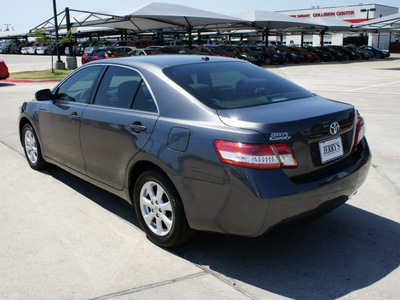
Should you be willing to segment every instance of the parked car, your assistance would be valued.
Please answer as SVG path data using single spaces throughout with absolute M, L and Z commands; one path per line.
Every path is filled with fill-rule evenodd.
M 184 41 L 178 40 L 165 40 L 163 43 L 164 46 L 173 46 L 182 47 L 186 47 L 186 43 L 182 42 Z
M 32 42 L 30 42 L 26 44 L 21 48 L 21 54 L 29 54 L 28 51 L 29 47 L 31 47 L 34 43 Z
M 88 62 L 96 60 L 108 59 L 112 58 L 121 57 L 126 57 L 130 55 L 124 51 L 120 49 L 108 48 L 104 48 L 106 49 L 98 49 L 91 52 L 93 53 L 87 54 L 83 54 L 82 58 L 81 59 L 82 64 L 88 63 Z
M 312 52 L 306 48 L 304 47 L 292 47 L 291 46 L 292 50 L 297 51 L 297 53 L 301 53 L 305 58 L 306 62 L 320 62 L 321 60 L 321 59 L 316 53 Z
M 349 49 L 343 46 L 337 46 L 333 45 L 332 48 L 338 51 L 340 51 L 344 53 L 348 56 L 350 60 L 357 60 L 361 59 L 359 53 L 351 49 Z
M 9 76 L 9 71 L 7 66 L 5 62 L 3 61 L 5 60 L 0 60 L 0 80 L 7 79 Z
M 317 54 L 320 58 L 320 60 L 325 62 L 334 61 L 335 59 L 335 58 L 330 52 L 324 51 L 318 48 L 309 46 L 308 47 L 304 47 L 311 52 L 313 52 Z
M 44 44 L 38 47 L 37 46 L 36 52 L 37 54 L 42 55 L 54 55 L 56 52 L 56 44 L 54 43 L 46 43 L 48 44 Z
M 10 53 L 13 54 L 21 54 L 21 49 L 23 46 L 23 44 L 21 43 L 13 43 L 10 48 Z
M 114 43 L 111 41 L 99 41 L 89 46 L 85 47 L 84 52 L 84 54 L 89 54 L 93 52 L 95 50 L 97 50 L 101 48 L 111 48 L 111 45 Z
M 259 236 L 274 226 L 298 218 L 328 211 L 347 201 L 360 187 L 366 178 L 371 161 L 370 151 L 364 133 L 364 120 L 352 105 L 322 98 L 264 69 L 242 60 L 219 57 L 161 55 L 147 56 L 98 61 L 79 67 L 52 89 L 36 91 L 35 100 L 22 103 L 19 124 L 20 138 L 29 166 L 37 170 L 45 168 L 48 163 L 54 164 L 135 204 L 137 219 L 151 241 L 163 247 L 174 247 L 190 239 L 195 229 L 246 236 Z
M 264 57 L 262 53 L 253 51 L 246 47 L 228 46 L 219 46 L 228 52 L 234 54 L 237 58 L 248 61 L 257 65 L 260 65 L 264 63 Z
M 158 50 L 152 49 L 131 49 L 131 47 L 119 47 L 116 49 L 120 49 L 124 51 L 130 56 L 138 56 L 151 55 L 164 54 L 164 53 Z
M 361 49 L 355 46 L 346 46 L 346 48 L 357 53 L 360 57 L 360 59 L 368 60 L 369 59 L 374 57 L 374 54 L 370 51 L 363 49 Z
M 272 48 L 274 49 L 279 53 L 283 54 L 287 57 L 287 61 L 293 63 L 297 63 L 306 61 L 305 60 L 304 55 L 301 54 L 296 51 L 290 51 L 290 49 L 288 47 L 284 46 L 276 46 Z
M 345 53 L 336 50 L 331 47 L 327 46 L 323 46 L 321 47 L 317 47 L 315 48 L 319 49 L 323 51 L 326 51 L 330 53 L 334 56 L 335 60 L 338 61 L 348 60 L 349 58 Z
M 33 55 L 38 53 L 36 53 L 37 48 L 43 45 L 42 43 L 34 43 L 28 47 L 27 48 L 27 54 Z
M 365 46 L 360 46 L 359 49 L 367 50 L 372 52 L 376 58 L 386 58 L 390 56 L 390 53 L 386 51 L 384 51 L 372 46 L 368 46 L 364 45 Z
M 221 56 L 225 57 L 236 58 L 236 55 L 232 54 L 225 50 L 221 47 L 213 47 L 210 46 L 206 47 L 197 47 L 193 49 L 194 53 L 197 54 L 212 56 Z
M 172 46 L 159 46 L 161 47 L 157 47 L 157 50 L 163 54 L 193 54 L 196 53 L 192 50 L 186 47 Z M 154 47 L 150 47 L 146 49 L 154 49 Z
M 137 48 L 141 49 L 156 45 L 156 43 L 154 41 L 150 40 L 141 40 L 139 41 L 134 41 L 133 46 Z
M 3 44 L 3 45 L 0 50 L 0 53 L 3 54 L 10 54 L 11 52 L 11 48 L 12 44 L 8 43 L 9 44 Z
M 269 65 L 272 64 L 283 64 L 287 62 L 287 58 L 285 54 L 282 54 L 268 47 L 260 46 L 247 46 L 246 48 L 250 51 L 258 52 L 262 54 L 263 55 L 265 64 Z
M 89 47 L 95 44 L 95 42 L 91 41 L 84 41 L 86 42 L 79 43 L 76 47 L 74 51 L 75 51 L 75 55 L 78 56 L 84 55 L 83 54 L 84 52 L 86 47 Z
M 219 45 L 218 41 L 211 39 L 201 39 L 199 42 L 199 39 L 195 39 L 193 42 L 193 45 L 196 45 L 206 47 L 214 47 L 219 46 Z

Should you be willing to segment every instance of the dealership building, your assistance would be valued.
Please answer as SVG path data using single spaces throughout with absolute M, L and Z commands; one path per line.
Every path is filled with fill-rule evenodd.
M 387 6 L 378 4 L 362 4 L 358 5 L 321 8 L 318 6 L 308 9 L 277 11 L 280 13 L 303 20 L 312 20 L 318 17 L 317 21 L 323 18 L 334 18 L 356 24 L 364 21 L 378 18 L 397 13 L 399 9 L 396 7 Z M 332 32 L 324 34 L 324 44 L 329 45 L 343 45 L 350 44 L 359 45 L 366 44 L 383 49 L 388 49 L 390 42 L 394 42 L 397 38 L 393 32 L 365 33 L 354 33 Z M 286 34 L 282 36 L 282 42 L 286 44 L 301 44 L 302 36 L 298 34 Z M 320 45 L 320 35 L 303 33 L 303 43 L 316 46 Z

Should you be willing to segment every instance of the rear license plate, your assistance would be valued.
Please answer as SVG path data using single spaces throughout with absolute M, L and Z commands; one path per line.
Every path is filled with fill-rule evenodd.
M 340 157 L 344 155 L 341 137 L 340 136 L 333 139 L 323 141 L 319 142 L 319 146 L 320 152 L 321 161 L 323 164 L 330 161 Z

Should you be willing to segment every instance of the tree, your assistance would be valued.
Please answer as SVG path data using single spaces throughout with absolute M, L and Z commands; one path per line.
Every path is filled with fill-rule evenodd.
M 43 27 L 39 28 L 34 29 L 33 35 L 36 39 L 37 42 L 41 43 L 45 43 L 49 42 L 49 38 L 45 35 L 46 29 Z

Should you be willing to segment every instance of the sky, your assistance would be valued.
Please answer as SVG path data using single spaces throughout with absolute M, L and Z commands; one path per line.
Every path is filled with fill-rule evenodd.
M 345 0 L 282 0 L 278 1 L 264 0 L 182 0 L 168 0 L 144 1 L 138 0 L 134 1 L 118 0 L 56 0 L 57 12 L 61 12 L 67 7 L 80 10 L 110 12 L 139 7 L 152 2 L 160 2 L 178 4 L 192 7 L 227 15 L 236 15 L 245 12 L 255 10 L 261 10 L 274 11 L 311 8 L 313 6 L 328 7 L 352 5 L 357 5 L 361 3 L 368 4 L 374 3 L 389 6 L 400 7 L 400 0 L 379 0 L 368 2 Z M 7 23 L 10 30 L 21 31 L 33 28 L 45 21 L 53 16 L 53 0 L 2 0 L 0 7 L 0 30 L 5 31 Z

